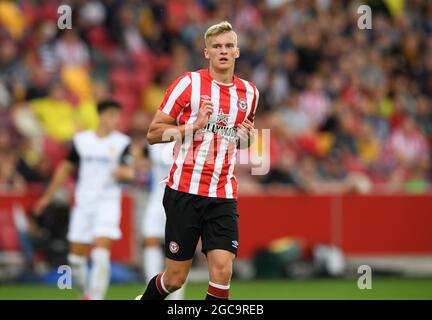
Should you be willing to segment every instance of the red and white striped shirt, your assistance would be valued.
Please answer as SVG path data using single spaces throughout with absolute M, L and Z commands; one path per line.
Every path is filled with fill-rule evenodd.
M 176 119 L 177 125 L 192 124 L 197 118 L 203 100 L 209 100 L 213 103 L 214 109 L 207 125 L 202 129 L 197 131 L 193 138 L 187 136 L 181 143 L 177 142 L 174 148 L 174 161 L 171 167 L 169 175 L 165 181 L 170 188 L 183 192 L 209 197 L 226 198 L 237 198 L 237 182 L 235 176 L 235 167 L 237 148 L 237 126 L 247 118 L 251 121 L 254 121 L 255 111 L 258 103 L 259 93 L 254 84 L 234 76 L 232 84 L 224 84 L 212 79 L 208 69 L 203 69 L 195 72 L 187 72 L 177 79 L 168 89 L 164 99 L 159 109 L 165 113 Z

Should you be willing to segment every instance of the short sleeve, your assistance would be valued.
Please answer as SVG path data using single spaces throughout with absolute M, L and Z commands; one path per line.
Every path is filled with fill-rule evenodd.
M 159 108 L 163 112 L 171 117 L 176 118 L 185 107 L 190 99 L 190 91 L 191 79 L 188 73 L 187 73 L 180 77 L 167 89 L 164 99 Z
M 248 116 L 248 120 L 252 122 L 254 122 L 255 115 L 257 107 L 258 107 L 259 97 L 259 92 L 255 85 L 253 87 L 255 92 L 253 101 L 252 102 L 252 106 L 251 111 Z
M 133 164 L 133 157 L 131 153 L 131 148 L 130 144 L 126 146 L 122 153 L 120 157 L 120 163 L 121 165 L 125 165 L 129 166 Z
M 67 159 L 70 163 L 71 162 L 76 165 L 79 165 L 80 160 L 80 156 L 77 149 L 76 148 L 75 143 L 72 143 L 71 146 L 70 150 L 68 154 Z
M 150 154 L 149 156 L 149 150 L 148 145 L 145 145 L 142 149 L 142 156 L 148 158 L 149 158 Z

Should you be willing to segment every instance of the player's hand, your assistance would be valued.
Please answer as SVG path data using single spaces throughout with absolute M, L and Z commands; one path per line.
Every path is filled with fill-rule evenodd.
M 49 204 L 50 203 L 50 199 L 48 197 L 44 196 L 40 197 L 42 198 L 39 198 L 33 207 L 33 214 L 36 216 L 40 216 L 45 210 Z
M 213 103 L 209 100 L 203 100 L 202 104 L 199 110 L 198 116 L 194 123 L 193 122 L 193 127 L 194 131 L 198 130 L 204 127 L 208 122 L 210 116 L 213 112 Z
M 246 120 L 238 125 L 237 131 L 237 135 L 239 138 L 239 145 L 241 148 L 248 147 L 253 143 L 255 136 L 254 123 L 247 119 Z

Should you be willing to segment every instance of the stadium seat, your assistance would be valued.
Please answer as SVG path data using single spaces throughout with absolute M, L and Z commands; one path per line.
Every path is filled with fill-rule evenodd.
M 138 69 L 142 69 L 143 68 L 148 70 L 152 70 L 154 66 L 153 62 L 154 60 L 153 55 L 149 52 L 146 50 L 141 50 L 132 54 L 131 55 L 131 59 L 133 63 Z
M 109 78 L 112 84 L 113 88 L 117 91 L 125 92 L 130 91 L 131 91 L 132 87 L 132 82 L 133 84 L 131 73 L 127 70 L 123 68 L 116 68 L 110 72 Z
M 147 71 L 146 69 L 138 69 L 136 73 L 133 74 L 133 78 L 132 82 L 134 89 L 135 94 L 140 95 L 145 88 L 150 85 L 153 80 L 154 77 L 152 73 Z
M 122 113 L 126 112 L 127 113 L 134 112 L 137 108 L 137 99 L 135 95 L 124 91 L 115 91 L 113 95 L 114 98 L 119 101 L 122 105 Z
M 158 72 L 162 72 L 166 70 L 170 67 L 171 61 L 171 59 L 169 55 L 163 55 L 155 57 L 154 56 L 153 63 L 154 61 L 153 65 L 155 72 L 160 73 Z
M 104 53 L 105 56 L 112 56 L 117 48 L 115 46 L 109 38 L 107 34 L 105 29 L 101 26 L 96 26 L 91 28 L 87 31 L 87 36 L 88 40 L 92 45 L 95 48 L 99 50 Z

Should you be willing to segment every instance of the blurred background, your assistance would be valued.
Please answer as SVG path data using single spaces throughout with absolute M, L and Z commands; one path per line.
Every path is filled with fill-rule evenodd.
M 161 102 L 168 85 L 183 72 L 205 67 L 203 34 L 210 24 L 229 20 L 238 34 L 241 54 L 236 64 L 236 74 L 255 83 L 261 93 L 255 126 L 260 129 L 271 129 L 270 140 L 259 140 L 258 150 L 269 150 L 270 171 L 267 175 L 253 176 L 249 165 L 238 166 L 240 227 L 240 249 L 234 275 L 238 290 L 233 289 L 233 298 L 363 298 L 356 285 L 359 265 L 371 265 L 382 299 L 397 294 L 411 294 L 432 298 L 432 213 L 431 180 L 432 106 L 432 2 L 425 0 L 338 1 L 324 0 L 166 0 L 123 0 L 57 1 L 17 0 L 0 2 L 0 284 L 0 298 L 33 298 L 31 289 L 57 282 L 57 266 L 66 264 L 67 244 L 65 238 L 74 178 L 61 190 L 45 215 L 37 219 L 31 217 L 31 207 L 46 185 L 59 161 L 64 158 L 74 132 L 97 127 L 96 101 L 109 96 L 120 101 L 123 107 L 121 130 L 132 137 L 137 173 L 134 183 L 126 188 L 123 197 L 122 237 L 113 248 L 113 282 L 138 284 L 110 290 L 111 298 L 134 298 L 137 288 L 143 288 L 141 266 L 141 222 L 152 177 L 151 162 L 138 152 L 147 145 L 145 136 L 153 114 Z M 198 289 L 207 276 L 204 257 L 197 252 L 187 297 L 201 297 Z M 72 7 L 72 29 L 59 30 L 57 9 L 62 3 Z M 357 9 L 364 3 L 372 9 L 372 29 L 359 30 Z M 47 289 L 47 298 L 71 297 Z M 15 283 L 26 283 L 29 287 L 21 291 Z M 283 294 L 274 296 L 275 287 Z M 311 284 L 308 292 L 303 283 Z

